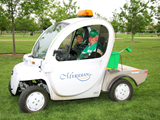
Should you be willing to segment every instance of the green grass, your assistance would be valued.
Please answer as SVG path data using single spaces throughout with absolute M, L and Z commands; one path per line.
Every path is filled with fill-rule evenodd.
M 32 36 L 23 36 L 25 37 L 21 36 L 15 36 L 15 40 L 21 41 L 20 40 L 22 41 L 27 40 L 27 41 L 32 40 L 34 41 L 38 39 L 39 35 L 36 35 Z M 6 40 L 11 41 L 12 41 L 12 36 L 0 36 L 0 41 L 8 41 Z
M 157 34 L 153 33 L 154 34 L 137 34 L 133 37 L 152 37 L 150 36 L 154 37 L 157 37 Z M 116 34 L 116 36 L 115 34 L 116 38 L 127 38 L 128 36 L 128 38 L 132 37 L 132 34 Z
M 24 33 L 19 31 L 14 33 L 16 34 L 14 35 L 22 35 L 20 36 L 26 35 L 24 36 L 29 35 L 30 35 L 31 32 L 28 32 Z M 12 35 L 12 33 L 10 32 L 6 33 L 8 32 L 2 32 L 2 35 Z M 42 33 L 40 32 L 35 32 L 32 34 L 36 35 L 40 35 Z
M 114 51 L 120 51 L 129 45 L 132 51 L 133 52 L 129 53 L 125 51 L 121 53 L 122 57 L 122 63 L 128 65 L 142 69 L 148 69 L 149 72 L 146 81 L 137 87 L 134 84 L 134 91 L 132 99 L 128 101 L 122 102 L 114 102 L 110 100 L 107 93 L 101 93 L 100 97 L 96 98 L 83 99 L 79 100 L 63 101 L 50 101 L 47 109 L 42 111 L 30 114 L 23 113 L 20 109 L 18 103 L 19 96 L 11 96 L 8 90 L 8 84 L 10 79 L 12 68 L 18 63 L 22 61 L 22 57 L 4 57 L 0 56 L 0 116 L 0 120 L 33 120 L 37 119 L 45 120 L 43 119 L 52 120 L 159 120 L 160 116 L 160 79 L 160 39 L 134 39 L 134 43 L 131 43 L 131 39 L 127 38 L 125 39 L 117 39 L 114 46 Z M 35 41 L 17 41 L 16 43 L 17 49 L 17 53 L 29 53 Z M 3 42 L 5 41 L 0 41 L 0 53 L 12 53 L 12 41 Z
M 14 42 L 16 43 L 16 53 L 30 53 L 35 42 L 36 41 L 18 41 Z M 14 53 L 13 52 L 13 45 L 12 41 L 0 41 L 0 54 Z

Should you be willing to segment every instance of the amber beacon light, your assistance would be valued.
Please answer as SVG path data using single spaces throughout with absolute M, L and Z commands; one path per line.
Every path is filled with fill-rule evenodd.
M 79 17 L 93 17 L 93 13 L 92 10 L 80 10 L 77 15 Z

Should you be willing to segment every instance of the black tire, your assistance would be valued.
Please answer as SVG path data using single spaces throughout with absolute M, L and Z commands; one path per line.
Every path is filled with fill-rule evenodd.
M 11 86 L 9 81 L 8 88 L 8 89 L 10 93 L 12 96 L 16 96 L 16 94 L 14 95 L 11 90 Z
M 112 86 L 109 92 L 109 96 L 112 101 L 123 101 L 130 100 L 132 96 L 133 92 L 133 88 L 131 83 L 127 80 L 123 79 L 119 79 L 121 80 L 116 81 Z
M 29 87 L 22 92 L 19 98 L 19 106 L 22 111 L 26 113 L 30 113 L 40 111 L 46 109 L 48 105 L 49 101 L 49 97 L 47 91 L 42 88 L 38 86 L 31 86 Z

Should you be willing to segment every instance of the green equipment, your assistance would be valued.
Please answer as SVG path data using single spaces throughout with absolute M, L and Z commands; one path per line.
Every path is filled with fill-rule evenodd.
M 133 52 L 132 51 L 129 47 L 131 46 L 129 46 L 127 47 L 121 51 L 120 52 L 116 52 L 112 51 L 109 61 L 107 67 L 107 69 L 117 69 L 118 67 L 119 60 L 121 53 L 122 52 L 126 50 L 129 52 Z
M 131 46 L 129 46 L 127 47 L 121 51 L 120 52 L 120 53 L 126 50 L 129 52 L 132 52 L 131 49 L 128 48 Z

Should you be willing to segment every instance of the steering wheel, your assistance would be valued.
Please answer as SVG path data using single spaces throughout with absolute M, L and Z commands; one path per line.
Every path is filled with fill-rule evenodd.
M 71 48 L 70 53 L 71 55 L 76 56 L 78 54 L 72 49 Z

